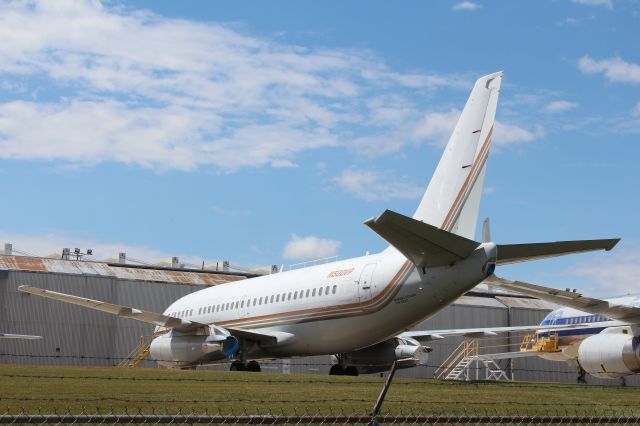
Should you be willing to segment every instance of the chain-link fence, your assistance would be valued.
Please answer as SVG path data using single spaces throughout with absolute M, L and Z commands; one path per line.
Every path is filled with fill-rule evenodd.
M 293 414 L 280 411 L 263 410 L 232 412 L 226 413 L 205 411 L 175 412 L 156 410 L 128 409 L 121 412 L 107 411 L 57 411 L 53 413 L 31 412 L 24 410 L 5 411 L 0 417 L 0 424 L 192 424 L 377 424 L 440 424 L 447 425 L 470 424 L 482 425 L 499 424 L 524 424 L 528 425 L 557 424 L 640 424 L 640 416 L 617 411 L 610 414 L 585 415 L 569 408 L 543 410 L 534 415 L 528 413 L 504 415 L 495 410 L 477 408 L 466 410 L 461 414 L 453 415 L 442 412 L 423 413 L 412 410 L 402 411 L 396 414 L 381 414 L 373 417 L 370 413 L 340 410 L 318 411 L 304 409 L 300 410 L 293 409 Z

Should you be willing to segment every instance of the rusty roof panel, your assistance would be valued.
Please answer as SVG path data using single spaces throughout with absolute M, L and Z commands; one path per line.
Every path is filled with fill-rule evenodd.
M 239 280 L 247 278 L 243 275 L 225 274 L 214 272 L 165 269 L 159 268 L 145 268 L 121 266 L 99 262 L 16 256 L 0 256 L 0 269 L 58 273 L 64 274 L 102 276 L 127 280 L 148 281 L 202 285 L 211 286 Z
M 525 298 L 520 297 L 500 296 L 496 296 L 496 298 L 506 305 L 513 308 L 531 309 L 542 310 L 553 310 L 558 308 L 558 305 L 537 299 Z

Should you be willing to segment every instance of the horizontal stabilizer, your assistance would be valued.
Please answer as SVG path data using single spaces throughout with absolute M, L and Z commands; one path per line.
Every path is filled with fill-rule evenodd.
M 435 267 L 449 264 L 467 257 L 478 247 L 479 243 L 465 238 L 392 211 L 387 210 L 377 218 L 370 219 L 364 223 L 397 249 L 417 266 L 422 267 Z
M 513 281 L 495 276 L 486 278 L 485 282 L 495 285 L 507 290 L 516 292 L 561 305 L 573 308 L 585 312 L 602 315 L 608 318 L 633 324 L 640 324 L 640 308 L 632 306 L 616 304 L 605 300 L 587 297 L 579 293 L 546 287 L 521 281 Z
M 566 241 L 543 243 L 517 244 L 501 244 L 497 245 L 497 264 L 506 264 L 559 256 L 568 254 L 600 250 L 610 250 L 617 244 L 620 239 L 604 239 L 602 240 L 588 240 Z

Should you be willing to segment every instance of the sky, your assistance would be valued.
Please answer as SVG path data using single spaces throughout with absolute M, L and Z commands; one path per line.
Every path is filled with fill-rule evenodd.
M 45 256 L 67 247 L 93 248 L 95 261 L 126 252 L 129 257 L 151 263 L 177 256 L 191 266 L 228 260 L 235 266 L 287 265 L 335 255 L 343 259 L 385 249 L 386 243 L 361 223 L 387 209 L 413 214 L 476 78 L 500 70 L 505 70 L 479 220 L 490 216 L 493 241 L 512 243 L 622 237 L 615 250 L 501 267 L 498 275 L 563 288 L 570 287 L 598 298 L 640 292 L 639 168 L 640 148 L 640 0 L 450 1 L 194 1 L 59 1 L 55 2 L 0 1 L 0 195 L 2 199 L 0 242 L 9 242 L 20 252 Z

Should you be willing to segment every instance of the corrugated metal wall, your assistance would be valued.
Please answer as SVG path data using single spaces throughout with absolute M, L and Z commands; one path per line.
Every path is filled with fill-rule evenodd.
M 5 363 L 56 365 L 115 365 L 138 344 L 140 336 L 152 334 L 153 326 L 139 322 L 120 318 L 83 308 L 19 293 L 15 288 L 24 284 L 150 310 L 160 312 L 178 298 L 203 287 L 198 285 L 136 281 L 106 277 L 73 275 L 60 273 L 11 271 L 4 277 L 0 277 L 0 328 L 5 332 L 44 335 L 45 339 L 33 341 L 0 339 L 0 362 Z M 425 330 L 538 324 L 551 309 L 543 302 L 517 298 L 464 296 L 431 318 L 416 327 Z M 577 369 L 565 363 L 553 362 L 534 357 L 500 361 L 500 366 L 514 375 L 515 380 L 555 382 L 576 382 Z M 328 355 L 304 358 L 263 362 L 264 371 L 289 371 L 293 373 L 328 374 L 330 360 Z M 400 377 L 432 378 L 434 372 L 457 347 L 463 338 L 448 338 L 430 343 L 433 349 L 428 366 L 398 371 Z M 481 346 L 492 346 L 483 352 L 519 351 L 523 333 L 506 337 L 481 339 Z M 589 377 L 589 383 L 617 385 L 622 381 L 610 380 L 599 380 Z M 640 386 L 640 377 L 626 378 L 626 384 Z M 146 360 L 141 366 L 152 367 L 156 364 Z M 222 365 L 212 368 L 221 369 L 228 368 Z
M 0 323 L 4 332 L 44 335 L 45 339 L 32 341 L 0 339 L 0 362 L 67 365 L 114 365 L 137 345 L 141 336 L 153 333 L 153 326 L 141 322 L 118 318 L 114 316 L 80 307 L 36 297 L 18 292 L 17 287 L 24 284 L 105 301 L 161 312 L 175 299 L 201 288 L 203 286 L 124 280 L 104 277 L 18 271 L 9 271 L 7 278 L 0 278 Z M 147 361 L 146 366 L 155 365 Z

